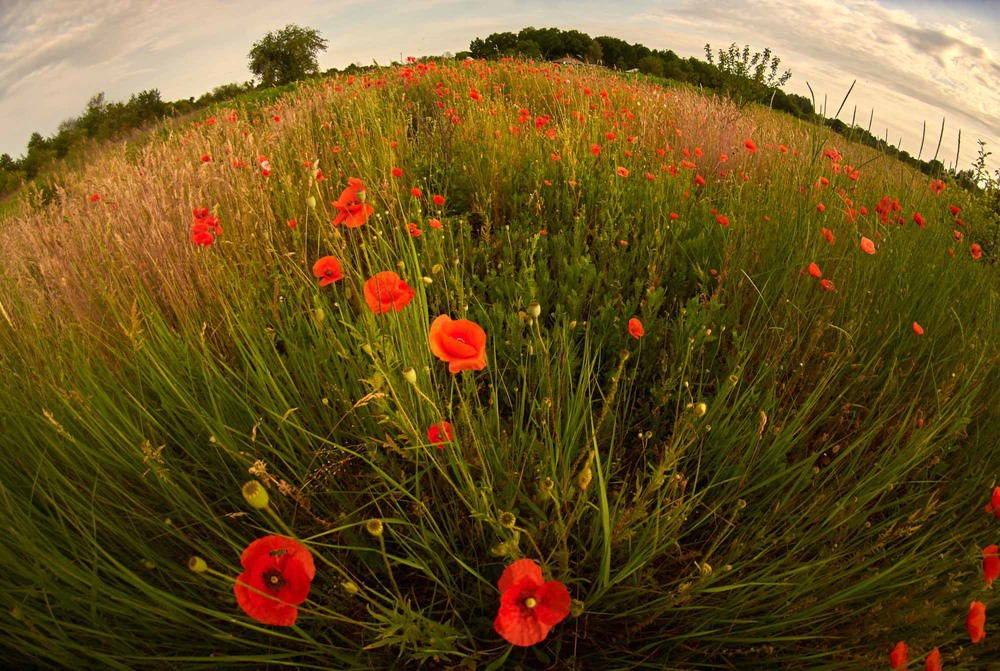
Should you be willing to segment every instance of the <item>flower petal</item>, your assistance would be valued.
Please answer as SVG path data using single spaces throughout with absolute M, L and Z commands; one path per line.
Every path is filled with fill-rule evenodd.
M 507 566 L 503 572 L 498 582 L 498 587 L 502 593 L 509 591 L 517 583 L 524 579 L 528 579 L 532 581 L 534 587 L 540 587 L 544 585 L 544 579 L 542 575 L 541 569 L 532 559 L 521 559 Z

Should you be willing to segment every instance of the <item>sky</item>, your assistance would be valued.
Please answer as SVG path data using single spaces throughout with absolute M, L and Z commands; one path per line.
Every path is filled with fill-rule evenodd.
M 959 168 L 968 168 L 976 157 L 978 139 L 986 140 L 991 170 L 1000 165 L 1000 0 L 645 0 L 636 2 L 600 0 L 418 0 L 383 2 L 353 0 L 0 0 L 0 154 L 23 155 L 31 132 L 53 135 L 61 121 L 81 114 L 92 95 L 103 91 L 109 100 L 127 100 L 129 94 L 156 87 L 165 101 L 198 96 L 221 84 L 250 80 L 246 54 L 256 39 L 291 22 L 317 29 L 328 41 L 328 49 L 318 55 L 321 69 L 467 50 L 471 39 L 528 26 L 580 30 L 592 36 L 607 35 L 688 56 L 704 58 L 704 45 L 749 44 L 753 52 L 768 47 L 794 75 L 784 87 L 787 92 L 809 96 L 808 81 L 821 108 L 825 96 L 828 116 L 833 116 L 854 80 L 858 80 L 838 118 L 849 124 L 856 108 L 857 123 L 865 128 L 872 113 L 871 131 L 917 156 L 924 121 L 928 125 L 922 159 L 932 158 L 943 119 L 945 128 L 939 158 L 947 166 L 955 162 L 958 130 L 962 131 Z

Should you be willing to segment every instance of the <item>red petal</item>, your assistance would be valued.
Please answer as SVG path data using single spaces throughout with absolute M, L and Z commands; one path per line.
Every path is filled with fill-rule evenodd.
M 532 617 L 523 617 L 516 608 L 508 611 L 502 610 L 497 616 L 494 623 L 495 630 L 507 641 L 518 646 L 530 646 L 542 641 L 547 635 L 550 628 Z
M 251 589 L 253 579 L 251 573 L 247 572 L 239 576 L 234 586 L 234 592 L 239 606 L 250 617 L 265 624 L 280 626 L 290 626 L 294 624 L 297 617 L 297 608 Z
M 536 591 L 534 595 L 538 603 L 532 610 L 539 621 L 548 626 L 552 626 L 562 621 L 570 613 L 571 597 L 565 585 L 557 581 L 549 581 Z
M 509 591 L 516 583 L 526 579 L 531 581 L 534 587 L 543 587 L 544 581 L 540 567 L 531 559 L 521 559 L 507 566 L 503 572 L 498 582 L 498 587 L 502 593 Z

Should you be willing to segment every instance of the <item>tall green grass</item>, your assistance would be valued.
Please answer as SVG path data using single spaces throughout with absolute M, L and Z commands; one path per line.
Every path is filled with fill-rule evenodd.
M 885 163 L 863 146 L 839 146 L 839 163 L 824 132 L 770 113 L 600 73 L 514 62 L 396 69 L 302 86 L 276 101 L 235 107 L 236 121 L 163 126 L 154 142 L 108 149 L 85 170 L 65 175 L 53 201 L 0 223 L 0 414 L 4 655 L 19 666 L 120 669 L 246 665 L 303 668 L 885 668 L 894 642 L 906 639 L 914 657 L 940 646 L 947 668 L 987 669 L 1000 641 L 988 619 L 986 641 L 970 646 L 963 624 L 970 600 L 990 601 L 980 570 L 980 548 L 997 541 L 998 519 L 983 513 L 1000 469 L 997 276 L 990 248 L 975 262 L 968 245 L 991 240 L 996 226 L 984 206 L 953 187 L 934 195 L 922 176 Z M 318 574 L 293 629 L 262 626 L 239 611 L 232 590 L 244 546 L 268 533 L 293 535 L 313 550 Z M 493 631 L 502 568 L 522 556 L 534 559 L 576 599 L 572 615 L 532 649 L 512 648 Z M 429 323 L 439 313 L 474 320 L 488 333 L 487 369 L 453 376 L 428 348 Z M 400 313 L 372 315 L 360 293 L 364 280 L 381 270 L 395 270 L 418 291 Z M 350 176 L 363 178 L 375 215 L 358 229 L 334 228 L 332 205 Z M 188 233 L 194 207 L 211 207 L 226 229 L 211 248 L 196 248 Z M 341 260 L 346 279 L 320 290 L 309 269 L 325 254 Z M 270 490 L 271 514 L 247 506 L 240 487 L 253 478 Z M 874 208 L 884 196 L 900 199 L 905 225 L 880 222 Z M 442 450 L 430 444 L 426 429 L 442 420 L 452 423 L 456 439 Z M 804 269 L 814 261 L 837 290 L 825 291 Z M 631 338 L 625 324 L 634 316 L 645 324 L 642 339 Z M 192 555 L 206 559 L 210 573 L 189 572 Z M 859 250 L 861 235 L 877 241 L 875 256 Z M 371 519 L 383 522 L 381 538 L 365 530 Z M 947 208 L 961 206 L 962 228 Z

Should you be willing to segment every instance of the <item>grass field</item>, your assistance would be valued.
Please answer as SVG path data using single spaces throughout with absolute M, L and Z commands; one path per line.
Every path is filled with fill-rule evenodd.
M 26 205 L 0 223 L 0 416 L 4 658 L 19 668 L 245 668 L 887 669 L 896 642 L 905 641 L 913 669 L 936 647 L 946 669 L 995 669 L 1000 650 L 983 550 L 1000 539 L 1000 515 L 986 510 L 1000 475 L 1000 295 L 993 243 L 999 223 L 983 201 L 793 118 L 606 72 L 518 62 L 427 63 L 305 84 L 274 101 L 246 101 L 208 117 L 166 125 L 142 143 L 107 146 L 81 170 L 63 174 L 48 205 Z M 533 560 L 542 571 L 531 588 L 498 579 L 517 560 Z M 972 644 L 966 624 L 972 602 L 987 605 L 986 639 Z M 498 627 L 539 636 L 532 645 L 511 645 Z M 249 544 L 280 535 L 258 564 Z M 265 623 L 292 615 L 291 627 Z

